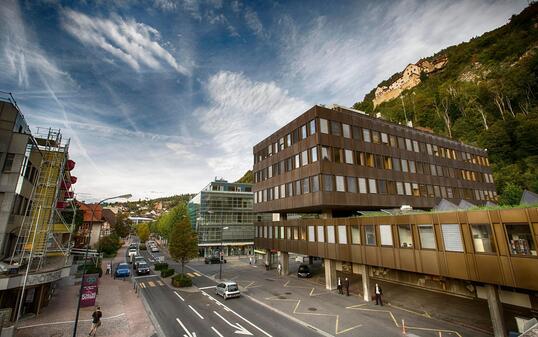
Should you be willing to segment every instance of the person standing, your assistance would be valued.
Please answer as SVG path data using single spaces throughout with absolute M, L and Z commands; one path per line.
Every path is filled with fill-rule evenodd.
M 383 306 L 382 297 L 382 290 L 380 286 L 376 283 L 375 286 L 375 291 L 376 305 L 380 305 Z
M 110 262 L 108 262 L 107 265 L 106 270 L 106 274 L 111 274 L 112 272 L 112 266 Z
M 253 257 L 249 256 L 249 264 L 252 265 L 252 258 Z
M 337 286 L 338 292 L 339 294 L 343 294 L 342 286 L 340 277 L 338 277 Z
M 280 263 L 279 262 L 277 269 L 278 275 L 281 276 L 282 267 Z
M 92 314 L 92 327 L 90 331 L 88 336 L 95 336 L 96 334 L 97 328 L 100 327 L 102 314 L 100 306 L 97 306 L 95 311 Z
M 344 283 L 344 285 L 346 289 L 346 295 L 349 296 L 349 287 L 350 283 L 348 278 L 346 276 Z

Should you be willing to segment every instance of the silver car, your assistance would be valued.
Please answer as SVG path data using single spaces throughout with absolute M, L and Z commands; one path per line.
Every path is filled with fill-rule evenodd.
M 240 292 L 237 283 L 230 281 L 226 281 L 228 282 L 219 283 L 216 287 L 216 294 L 222 296 L 225 300 L 232 297 L 238 297 L 240 296 Z

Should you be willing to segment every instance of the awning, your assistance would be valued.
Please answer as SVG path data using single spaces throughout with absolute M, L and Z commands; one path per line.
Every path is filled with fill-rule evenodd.
M 254 250 L 254 253 L 264 255 L 266 254 L 266 252 L 262 250 Z

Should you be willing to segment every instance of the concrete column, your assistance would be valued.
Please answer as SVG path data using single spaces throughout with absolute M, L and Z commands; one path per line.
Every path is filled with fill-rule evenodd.
M 364 301 L 369 302 L 371 301 L 370 290 L 369 267 L 369 266 L 363 264 L 359 264 L 359 272 L 361 275 L 363 290 L 363 297 Z
M 268 250 L 266 250 L 266 253 L 264 257 L 264 264 L 270 266 L 271 264 L 271 252 Z
M 281 264 L 282 270 L 282 275 L 288 275 L 289 273 L 289 253 L 287 252 L 282 252 L 281 250 L 279 257 L 279 263 Z
M 331 290 L 333 290 L 337 288 L 336 264 L 336 260 L 324 259 L 325 278 L 326 284 L 326 289 Z
M 502 309 L 502 304 L 500 301 L 497 286 L 487 284 L 485 286 L 490 316 L 492 323 L 494 335 L 496 337 L 506 337 L 506 331 L 504 323 L 504 319 Z

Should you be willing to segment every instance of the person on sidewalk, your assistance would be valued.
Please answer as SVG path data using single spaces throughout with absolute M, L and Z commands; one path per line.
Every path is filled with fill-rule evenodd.
M 346 276 L 344 283 L 344 284 L 346 291 L 346 295 L 349 296 L 349 287 L 350 283 L 348 278 Z
M 282 265 L 279 263 L 277 267 L 277 271 L 279 276 L 281 276 L 282 269 Z
M 376 305 L 380 305 L 383 306 L 382 297 L 382 290 L 380 286 L 376 283 L 375 286 L 375 291 Z
M 92 327 L 90 331 L 88 336 L 92 336 L 92 337 L 96 335 L 97 328 L 101 325 L 101 321 L 102 313 L 100 309 L 100 306 L 97 306 L 95 311 L 92 314 Z
M 337 286 L 338 292 L 339 294 L 343 294 L 343 291 L 340 277 L 338 277 Z
M 106 269 L 106 273 L 107 275 L 112 273 L 112 266 L 110 262 L 108 262 L 107 265 Z
M 253 257 L 249 256 L 249 264 L 252 265 L 252 258 Z

